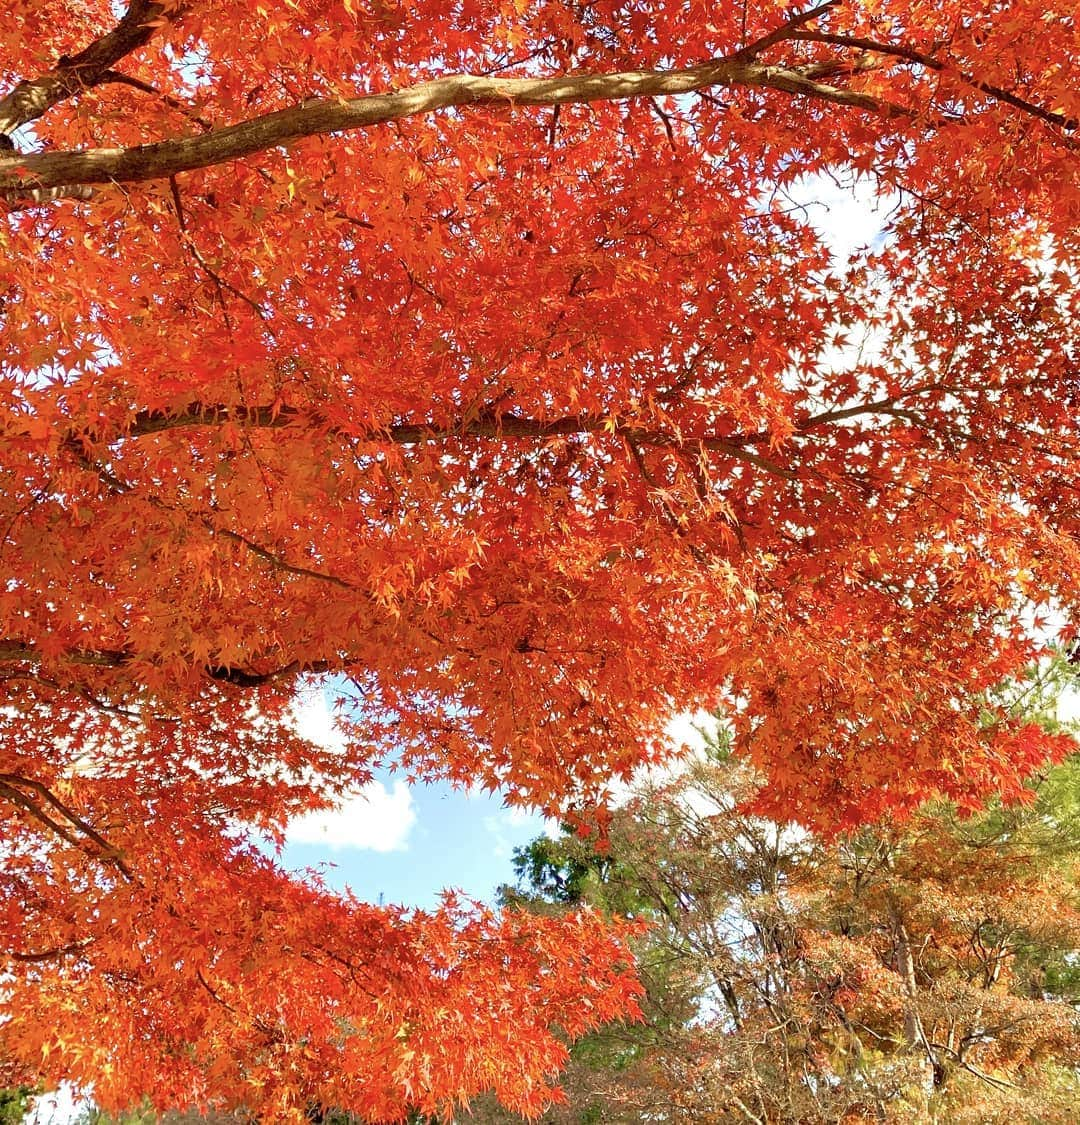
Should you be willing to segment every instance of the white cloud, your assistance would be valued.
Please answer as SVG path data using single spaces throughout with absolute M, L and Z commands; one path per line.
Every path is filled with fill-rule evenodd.
M 291 821 L 286 830 L 286 843 L 326 846 L 333 850 L 352 849 L 385 852 L 406 849 L 408 838 L 417 818 L 409 788 L 403 781 L 396 781 L 389 790 L 381 781 L 372 781 L 333 809 L 309 813 Z
M 297 734 L 321 747 L 343 753 L 345 749 L 345 741 L 335 725 L 331 711 L 321 688 L 313 687 L 300 693 L 292 706 L 293 726 Z
M 530 809 L 515 806 L 505 810 L 504 814 L 506 822 L 511 826 L 515 828 L 520 828 L 526 826 L 533 826 L 543 819 Z
M 705 748 L 705 740 L 702 730 L 709 730 L 715 728 L 717 724 L 716 717 L 704 710 L 692 712 L 683 712 L 673 717 L 664 729 L 668 739 L 677 750 L 687 748 L 694 753 L 701 753 Z
M 286 829 L 286 843 L 291 844 L 309 844 L 337 850 L 351 849 L 387 852 L 405 849 L 417 817 L 409 787 L 403 781 L 396 781 L 391 788 L 376 779 L 345 797 L 335 808 L 306 814 L 291 821 Z M 335 725 L 323 691 L 316 689 L 301 695 L 293 707 L 294 726 L 298 734 L 314 743 L 331 751 L 345 752 L 345 742 Z
M 515 848 L 521 845 L 524 839 L 531 840 L 542 834 L 554 839 L 559 837 L 559 824 L 557 820 L 546 818 L 532 809 L 516 807 L 501 808 L 497 813 L 483 817 L 482 821 L 484 828 L 491 838 L 489 845 L 491 855 L 500 860 L 509 860 Z
M 833 177 L 823 173 L 803 176 L 786 190 L 785 194 L 790 203 L 804 209 L 805 217 L 816 230 L 836 259 L 839 266 L 846 266 L 859 249 L 866 247 L 879 247 L 883 241 L 890 214 L 900 202 L 896 193 L 882 192 L 879 186 L 869 177 L 854 178 L 849 173 Z
M 716 728 L 717 720 L 709 711 L 700 710 L 677 713 L 667 722 L 664 733 L 674 756 L 660 764 L 639 767 L 628 782 L 613 778 L 607 784 L 611 805 L 621 807 L 634 798 L 641 787 L 647 785 L 661 785 L 682 775 L 694 760 L 698 759 L 705 750 L 706 742 L 701 729 Z

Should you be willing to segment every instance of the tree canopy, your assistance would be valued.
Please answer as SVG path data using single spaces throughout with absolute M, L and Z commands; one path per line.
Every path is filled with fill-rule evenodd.
M 290 881 L 251 839 L 364 781 L 383 759 L 416 776 L 500 789 L 510 802 L 583 815 L 640 764 L 664 757 L 670 716 L 699 706 L 729 708 L 738 751 L 768 778 L 757 809 L 830 831 L 909 811 L 934 792 L 976 809 L 988 793 L 1021 798 L 1026 775 L 1070 746 L 987 694 L 1057 642 L 1072 643 L 1077 610 L 1076 264 L 1080 246 L 1080 29 L 1071 8 L 1033 0 L 832 0 L 813 7 L 644 0 L 264 0 L 10 0 L 0 30 L 0 317 L 0 554 L 0 800 L 6 836 L 0 903 L 6 963 L 4 1050 L 39 1074 L 93 1082 L 104 1106 L 190 1094 L 284 1118 L 316 1102 L 384 1120 L 495 1088 L 516 1109 L 541 1106 L 569 1035 L 633 1008 L 635 990 L 619 935 L 591 915 L 526 921 L 462 909 L 407 917 Z M 880 236 L 848 258 L 833 255 L 803 194 L 834 182 L 880 203 Z M 329 675 L 341 694 L 346 753 L 323 751 L 297 736 L 291 706 L 299 687 Z
M 1005 809 L 998 805 L 965 820 L 941 801 L 922 807 L 905 826 L 883 825 L 827 841 L 747 814 L 739 807 L 760 781 L 737 760 L 716 757 L 698 762 L 676 780 L 642 786 L 614 816 L 605 852 L 571 833 L 539 838 L 517 853 L 518 886 L 503 890 L 508 904 L 543 914 L 589 902 L 612 914 L 647 917 L 652 925 L 637 941 L 636 958 L 646 991 L 643 1023 L 604 1028 L 575 1046 L 565 1082 L 569 1103 L 544 1115 L 547 1123 L 668 1121 L 694 1123 L 977 1122 L 1071 1122 L 1075 1116 L 1080 1055 L 1080 886 L 1080 760 L 1074 757 L 1033 783 L 1034 804 Z M 481 1102 L 480 1123 L 520 1120 Z

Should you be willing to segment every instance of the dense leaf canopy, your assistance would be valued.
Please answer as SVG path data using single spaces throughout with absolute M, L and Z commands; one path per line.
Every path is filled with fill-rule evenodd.
M 1017 796 L 1023 776 L 1066 744 L 987 701 L 987 690 L 1029 664 L 1078 601 L 1075 269 L 1080 248 L 1080 29 L 1071 8 L 1033 0 L 833 0 L 813 8 L 655 0 L 425 0 L 405 6 L 376 0 L 8 0 L 0 30 L 0 166 L 3 351 L 0 361 L 0 679 L 0 794 L 7 836 L 0 906 L 12 979 L 7 1051 L 47 1073 L 93 1080 L 107 1101 L 190 1090 L 284 1116 L 318 1100 L 384 1118 L 495 1086 L 513 1105 L 536 1108 L 570 1033 L 632 1005 L 619 943 L 586 914 L 527 941 L 511 919 L 405 918 L 291 884 L 248 843 L 238 824 L 277 830 L 289 816 L 364 780 L 376 758 L 393 758 L 413 775 L 502 788 L 510 801 L 563 810 L 592 806 L 615 778 L 664 753 L 664 723 L 686 707 L 730 705 L 739 749 L 770 779 L 760 806 L 829 829 L 908 809 L 936 790 L 974 807 L 988 791 Z M 881 234 L 849 260 L 830 254 L 810 198 L 834 182 L 880 201 Z M 296 736 L 289 703 L 306 678 L 334 673 L 343 687 L 348 753 L 327 754 Z
M 544 1125 L 662 1121 L 691 1125 L 908 1123 L 1071 1123 L 1080 1091 L 1080 965 L 1080 864 L 1080 761 L 1075 756 L 1033 784 L 1033 805 L 992 808 L 964 820 L 939 802 L 924 806 L 901 828 L 887 824 L 826 842 L 740 811 L 737 803 L 758 783 L 743 763 L 703 758 L 674 781 L 641 787 L 614 815 L 604 854 L 574 834 L 539 838 L 516 854 L 519 887 L 503 891 L 508 900 L 545 915 L 588 900 L 619 916 L 630 910 L 654 923 L 638 941 L 637 961 L 646 992 L 643 1024 L 606 1027 L 576 1045 L 564 1080 L 569 1102 L 544 1114 Z M 481 1125 L 521 1121 L 486 1101 L 476 1107 Z

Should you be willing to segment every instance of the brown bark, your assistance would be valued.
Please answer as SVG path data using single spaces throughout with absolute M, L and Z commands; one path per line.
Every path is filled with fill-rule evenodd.
M 52 106 L 104 81 L 116 80 L 108 73 L 121 59 L 148 42 L 158 30 L 166 5 L 149 0 L 133 0 L 116 26 L 76 55 L 62 59 L 52 71 L 38 77 L 20 82 L 0 101 L 0 133 L 7 133 L 44 115 Z
M 865 94 L 821 83 L 798 69 L 762 65 L 737 59 L 714 59 L 693 67 L 676 70 L 643 70 L 596 74 L 561 75 L 548 78 L 503 78 L 456 74 L 391 93 L 369 95 L 347 100 L 312 99 L 293 107 L 194 136 L 172 139 L 127 149 L 105 149 L 20 155 L 0 160 L 0 186 L 13 190 L 146 181 L 233 161 L 276 146 L 288 145 L 304 138 L 369 127 L 394 120 L 431 113 L 453 107 L 500 105 L 508 109 L 685 94 L 718 86 L 740 86 L 775 90 L 886 115 L 907 115 L 910 111 Z M 50 92 L 36 95 L 40 99 L 60 100 Z

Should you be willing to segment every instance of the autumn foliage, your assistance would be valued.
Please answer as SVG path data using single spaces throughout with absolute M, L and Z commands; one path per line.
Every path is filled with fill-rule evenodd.
M 832 830 L 912 808 L 937 791 L 972 809 L 990 792 L 1021 797 L 1023 777 L 1069 745 L 989 701 L 988 690 L 1074 634 L 1078 535 L 1076 272 L 1080 243 L 1080 29 L 1071 8 L 1033 0 L 838 0 L 796 10 L 783 3 L 523 0 L 265 0 L 7 0 L 0 25 L 0 151 L 3 354 L 0 358 L 0 677 L 0 806 L 4 820 L 5 1049 L 44 1076 L 92 1081 L 107 1101 L 195 1095 L 282 1118 L 324 1101 L 382 1120 L 494 1087 L 512 1106 L 538 1108 L 569 1036 L 634 1004 L 621 941 L 587 914 L 521 934 L 518 921 L 457 912 L 405 917 L 292 883 L 251 844 L 245 825 L 276 834 L 291 814 L 332 799 L 388 759 L 412 775 L 502 789 L 508 801 L 573 812 L 603 801 L 610 782 L 665 754 L 664 723 L 686 707 L 728 705 L 740 750 L 769 778 L 759 809 Z M 879 200 L 880 236 L 850 257 L 832 255 L 807 197 L 835 182 Z M 296 736 L 289 705 L 302 682 L 333 674 L 349 751 L 330 755 Z
M 573 835 L 539 839 L 518 853 L 519 886 L 503 892 L 508 902 L 545 916 L 589 902 L 620 916 L 629 911 L 652 922 L 637 943 L 637 959 L 646 992 L 643 1023 L 605 1028 L 577 1046 L 564 1080 L 569 1102 L 546 1113 L 545 1124 L 672 1122 L 729 1125 L 753 1119 L 763 1125 L 831 1125 L 869 1121 L 908 1123 L 1069 1123 L 1075 1119 L 1080 1057 L 1080 971 L 1079 762 L 1075 757 L 1033 786 L 1034 806 L 994 807 L 970 819 L 939 803 L 921 808 L 904 827 L 882 826 L 828 841 L 747 814 L 739 807 L 759 781 L 731 759 L 701 761 L 672 783 L 645 786 L 615 815 L 603 854 Z M 520 1121 L 484 1101 L 477 1108 L 480 1125 Z

